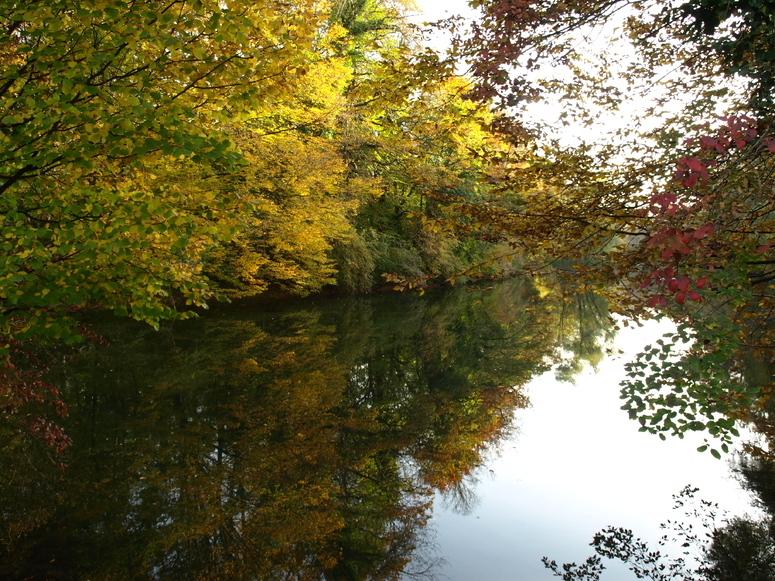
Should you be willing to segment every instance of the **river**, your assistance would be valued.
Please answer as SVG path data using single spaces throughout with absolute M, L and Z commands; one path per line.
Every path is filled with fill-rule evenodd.
M 158 330 L 98 315 L 87 322 L 108 342 L 78 352 L 51 372 L 70 410 L 62 425 L 73 443 L 61 456 L 5 427 L 0 492 L 2 537 L 1 579 L 343 579 L 445 578 L 455 581 L 536 581 L 553 578 L 540 562 L 542 555 L 562 561 L 585 559 L 593 533 L 607 525 L 630 527 L 649 541 L 659 538 L 658 524 L 671 517 L 672 496 L 689 483 L 736 514 L 747 510 L 749 500 L 723 462 L 695 451 L 699 441 L 662 440 L 640 432 L 619 408 L 617 386 L 627 355 L 660 332 L 659 324 L 615 333 L 602 301 L 586 294 L 568 302 L 522 279 L 483 289 L 455 289 L 411 295 L 388 294 L 350 298 L 322 297 L 222 306 L 197 319 L 169 323 Z

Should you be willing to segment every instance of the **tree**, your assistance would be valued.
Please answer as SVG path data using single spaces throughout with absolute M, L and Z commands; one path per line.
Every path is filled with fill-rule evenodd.
M 0 261 L 0 335 L 22 339 L 30 336 L 75 339 L 67 310 L 94 304 L 153 323 L 178 314 L 171 299 L 179 295 L 184 303 L 202 305 L 210 293 L 200 276 L 201 251 L 232 233 L 234 198 L 220 199 L 206 192 L 154 180 L 153 167 L 183 158 L 227 167 L 240 160 L 228 138 L 218 129 L 259 105 L 280 100 L 297 84 L 319 31 L 320 5 L 308 3 L 177 0 L 128 3 L 118 0 L 102 2 L 20 2 L 9 0 L 2 3 L 0 98 L 0 176 L 3 252 Z
M 230 136 L 244 157 L 245 164 L 240 169 L 221 176 L 214 186 L 227 197 L 237 195 L 242 202 L 241 225 L 237 236 L 208 253 L 205 271 L 218 287 L 231 296 L 255 295 L 273 285 L 298 294 L 307 294 L 335 282 L 336 270 L 332 253 L 333 245 L 352 236 L 350 216 L 358 209 L 365 185 L 349 178 L 342 152 L 341 118 L 349 105 L 344 91 L 352 75 L 341 57 L 321 56 L 319 61 L 307 63 L 308 72 L 298 88 L 281 103 L 255 109 L 250 118 L 230 128 Z
M 322 28 L 323 7 L 315 2 L 184 0 L 55 2 L 5 0 L 0 3 L 0 201 L 0 400 L 4 416 L 27 417 L 30 430 L 44 435 L 60 448 L 66 437 L 38 414 L 19 414 L 19 408 L 50 400 L 62 414 L 65 408 L 54 389 L 39 376 L 45 361 L 35 347 L 58 339 L 72 344 L 85 336 L 71 315 L 84 307 L 97 306 L 156 325 L 163 318 L 187 316 L 191 306 L 204 306 L 213 293 L 202 274 L 204 252 L 236 231 L 242 203 L 234 193 L 211 190 L 212 176 L 236 166 L 242 160 L 224 129 L 256 108 L 283 100 L 298 85 Z M 209 180 L 194 180 L 187 174 L 207 163 Z M 29 365 L 30 353 L 36 358 L 38 370 Z
M 215 189 L 242 201 L 240 232 L 207 254 L 205 273 L 230 297 L 262 293 L 270 285 L 303 295 L 335 282 L 350 291 L 370 290 L 385 271 L 418 276 L 447 276 L 467 266 L 468 255 L 484 252 L 485 245 L 472 240 L 462 243 L 432 226 L 423 229 L 423 221 L 445 213 L 437 198 L 480 197 L 485 193 L 483 153 L 503 146 L 487 129 L 488 107 L 462 98 L 470 83 L 416 57 L 415 30 L 401 21 L 401 6 L 383 2 L 359 2 L 333 6 L 328 36 L 319 40 L 300 85 L 281 102 L 255 108 L 250 117 L 230 125 L 229 135 L 246 160 L 243 169 L 226 173 L 204 166 L 197 173 L 204 178 L 200 189 Z M 166 182 L 180 183 L 181 175 L 167 173 Z M 421 86 L 412 81 L 419 73 L 424 74 Z
M 359 235 L 372 253 L 375 275 L 388 273 L 415 279 L 459 277 L 473 262 L 504 254 L 477 233 L 455 234 L 448 225 L 459 201 L 485 200 L 489 194 L 488 175 L 490 158 L 504 151 L 506 145 L 488 127 L 491 117 L 488 105 L 478 104 L 464 98 L 471 82 L 461 77 L 430 74 L 423 78 L 422 84 L 407 94 L 396 88 L 402 86 L 401 80 L 422 72 L 429 63 L 414 63 L 409 54 L 392 62 L 387 71 L 377 70 L 372 78 L 354 90 L 356 95 L 392 90 L 398 93 L 355 109 L 360 118 L 355 124 L 347 158 L 355 175 L 378 180 L 375 195 L 365 199 L 353 222 Z
M 566 276 L 577 290 L 594 289 L 609 299 L 612 310 L 636 320 L 662 313 L 679 322 L 679 332 L 643 352 L 630 367 L 623 393 L 626 409 L 650 431 L 682 434 L 688 430 L 703 430 L 726 441 L 735 432 L 735 418 L 745 418 L 763 404 L 765 386 L 750 383 L 741 372 L 743 359 L 752 355 L 768 361 L 772 343 L 772 168 L 775 143 L 770 131 L 771 52 L 759 50 L 771 45 L 768 7 L 743 2 L 721 5 L 705 2 L 679 4 L 657 1 L 644 3 L 606 2 L 475 1 L 483 17 L 457 38 L 452 51 L 469 64 L 475 85 L 468 95 L 475 100 L 495 99 L 502 112 L 495 125 L 509 136 L 514 146 L 493 188 L 510 202 L 465 205 L 462 212 L 481 228 L 525 254 L 531 273 L 554 271 Z M 535 99 L 554 104 L 559 114 L 546 124 L 536 123 L 530 108 Z M 578 131 L 575 141 L 559 139 L 550 123 L 569 125 Z M 634 112 L 611 128 L 602 122 L 629 106 Z M 594 35 L 604 40 L 590 47 Z

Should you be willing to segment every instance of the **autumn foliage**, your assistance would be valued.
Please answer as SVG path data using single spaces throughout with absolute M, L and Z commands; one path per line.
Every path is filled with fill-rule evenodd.
M 656 1 L 630 7 L 618 2 L 489 2 L 472 3 L 481 9 L 481 19 L 457 35 L 453 50 L 468 62 L 476 85 L 469 94 L 474 99 L 494 99 L 503 115 L 510 118 L 512 149 L 494 186 L 502 198 L 483 207 L 465 206 L 462 211 L 495 238 L 505 241 L 530 259 L 530 273 L 559 273 L 580 289 L 596 288 L 628 322 L 663 314 L 677 322 L 678 332 L 649 347 L 632 362 L 622 392 L 625 409 L 649 432 L 681 434 L 696 429 L 721 438 L 724 450 L 737 419 L 755 420 L 767 414 L 773 332 L 773 218 L 772 175 L 775 138 L 771 132 L 771 65 L 760 49 L 772 44 L 769 4 L 689 2 L 679 6 Z M 537 122 L 531 103 L 541 99 L 555 108 L 554 121 Z M 575 129 L 577 136 L 558 135 L 557 124 Z
M 664 313 L 682 326 L 655 369 L 644 357 L 633 363 L 631 382 L 624 386 L 625 407 L 652 431 L 729 430 L 723 417 L 763 414 L 765 386 L 750 387 L 742 360 L 749 355 L 770 365 L 774 233 L 771 179 L 775 141 L 771 131 L 771 5 L 694 1 L 678 6 L 654 0 L 634 6 L 624 2 L 472 1 L 480 17 L 467 24 L 455 18 L 434 25 L 452 35 L 447 53 L 423 47 L 422 30 L 405 22 L 406 7 L 394 2 L 155 1 L 137 4 L 120 1 L 24 3 L 8 0 L 2 4 L 0 100 L 0 354 L 8 358 L 6 382 L 15 382 L 19 344 L 79 343 L 78 311 L 95 307 L 157 325 L 162 319 L 187 317 L 216 298 L 255 296 L 272 289 L 306 295 L 328 286 L 363 293 L 388 280 L 406 287 L 514 273 L 561 276 L 571 292 L 597 291 L 628 321 Z M 685 356 L 677 353 L 683 339 L 691 346 Z
M 487 108 L 463 99 L 468 82 L 449 79 L 450 66 L 429 53 L 418 60 L 417 31 L 402 22 L 403 6 L 375 1 L 348 4 L 179 0 L 127 3 L 120 0 L 85 2 L 7 2 L 0 6 L 0 226 L 0 354 L 6 363 L 5 396 L 45 390 L 36 380 L 18 378 L 25 345 L 78 344 L 84 337 L 76 320 L 83 309 L 104 309 L 157 326 L 162 319 L 189 317 L 213 300 L 256 295 L 272 288 L 303 295 L 336 283 L 350 291 L 367 291 L 381 283 L 383 271 L 439 276 L 452 273 L 486 251 L 486 247 L 422 231 L 422 217 L 444 213 L 427 194 L 441 189 L 469 197 L 481 195 L 479 153 L 494 146 L 486 128 Z M 12 400 L 20 410 L 39 396 Z

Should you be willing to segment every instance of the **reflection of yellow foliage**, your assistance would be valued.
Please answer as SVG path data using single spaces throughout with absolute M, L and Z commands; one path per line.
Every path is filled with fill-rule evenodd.
M 539 277 L 534 278 L 534 283 L 535 287 L 539 294 L 540 298 L 545 298 L 556 293 L 556 289 L 554 289 L 551 285 L 547 284 Z
M 241 361 L 238 365 L 239 371 L 244 374 L 250 374 L 257 373 L 267 370 L 258 364 L 255 359 L 251 358 L 246 358 Z

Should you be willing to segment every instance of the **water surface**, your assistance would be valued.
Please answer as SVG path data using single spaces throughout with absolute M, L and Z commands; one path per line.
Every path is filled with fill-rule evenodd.
M 595 488 L 582 480 L 611 478 L 618 462 L 610 447 L 592 445 L 577 462 L 599 467 L 586 474 L 552 449 L 526 451 L 519 442 L 530 441 L 528 394 L 541 401 L 542 425 L 572 449 L 586 434 L 601 432 L 601 418 L 579 408 L 566 419 L 562 400 L 554 412 L 545 408 L 547 390 L 535 391 L 548 377 L 573 378 L 588 365 L 602 363 L 612 325 L 599 299 L 582 295 L 569 303 L 540 292 L 526 281 L 511 281 L 487 290 L 460 289 L 426 294 L 294 300 L 219 308 L 199 319 L 171 324 L 160 330 L 101 317 L 90 322 L 110 343 L 83 351 L 55 372 L 71 414 L 62 424 L 74 443 L 62 457 L 53 456 L 45 447 L 21 437 L 5 438 L 0 496 L 2 536 L 0 577 L 7 579 L 383 579 L 443 576 L 453 579 L 539 579 L 541 542 L 527 553 L 516 548 L 554 536 L 558 548 L 568 545 L 563 536 L 583 520 L 567 508 L 610 514 L 588 499 Z M 567 489 L 586 490 L 587 500 L 568 500 Z M 566 508 L 535 514 L 541 502 Z M 533 475 L 550 467 L 551 482 Z M 506 485 L 493 492 L 486 488 L 495 481 Z M 477 576 L 487 562 L 487 577 Z M 462 534 L 479 530 L 478 539 Z

